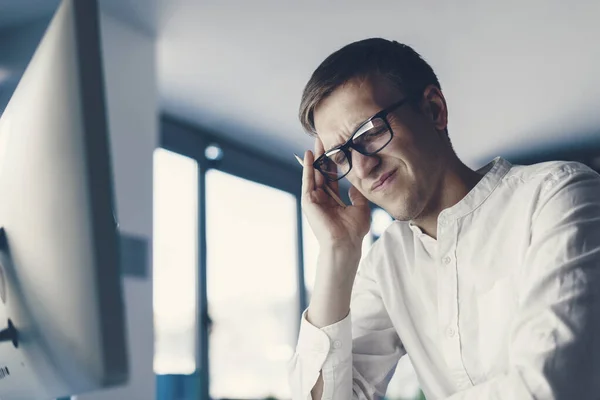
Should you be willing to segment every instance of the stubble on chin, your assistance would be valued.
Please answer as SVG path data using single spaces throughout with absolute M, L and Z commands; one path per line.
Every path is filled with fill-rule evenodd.
M 420 197 L 419 194 L 410 189 L 405 189 L 396 195 L 394 199 L 385 209 L 395 220 L 408 222 L 414 220 L 419 217 L 419 216 L 423 210 L 423 204 L 418 201 Z

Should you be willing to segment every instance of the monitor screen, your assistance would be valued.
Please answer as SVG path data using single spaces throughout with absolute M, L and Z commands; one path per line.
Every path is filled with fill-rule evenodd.
M 102 68 L 98 6 L 95 0 L 65 0 L 61 3 L 0 119 L 0 398 L 4 400 L 57 398 L 121 384 L 127 380 L 128 370 L 122 286 L 114 205 Z

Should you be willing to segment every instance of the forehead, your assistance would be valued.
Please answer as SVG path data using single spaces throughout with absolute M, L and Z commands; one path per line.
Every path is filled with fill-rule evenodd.
M 397 88 L 384 79 L 370 78 L 369 79 L 353 80 L 339 87 L 319 104 L 314 111 L 314 122 L 316 131 L 326 150 L 345 142 L 363 122 L 381 110 L 399 99 L 402 94 Z

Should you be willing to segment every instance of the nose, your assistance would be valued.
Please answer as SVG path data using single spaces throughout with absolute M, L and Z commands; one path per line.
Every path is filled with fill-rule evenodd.
M 351 155 L 352 159 L 352 169 L 356 177 L 360 179 L 364 179 L 368 177 L 374 169 L 378 166 L 380 162 L 380 158 L 376 155 L 371 156 L 367 156 L 362 154 L 357 151 L 352 151 Z

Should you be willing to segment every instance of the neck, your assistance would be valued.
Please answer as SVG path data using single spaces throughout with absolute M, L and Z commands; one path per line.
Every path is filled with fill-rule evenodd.
M 425 233 L 437 240 L 437 222 L 439 214 L 445 209 L 452 207 L 465 197 L 477 184 L 483 176 L 469 168 L 454 155 L 447 165 L 445 172 L 441 177 L 437 186 L 438 188 L 433 194 L 428 205 L 422 212 L 420 216 L 411 221 L 416 225 Z

